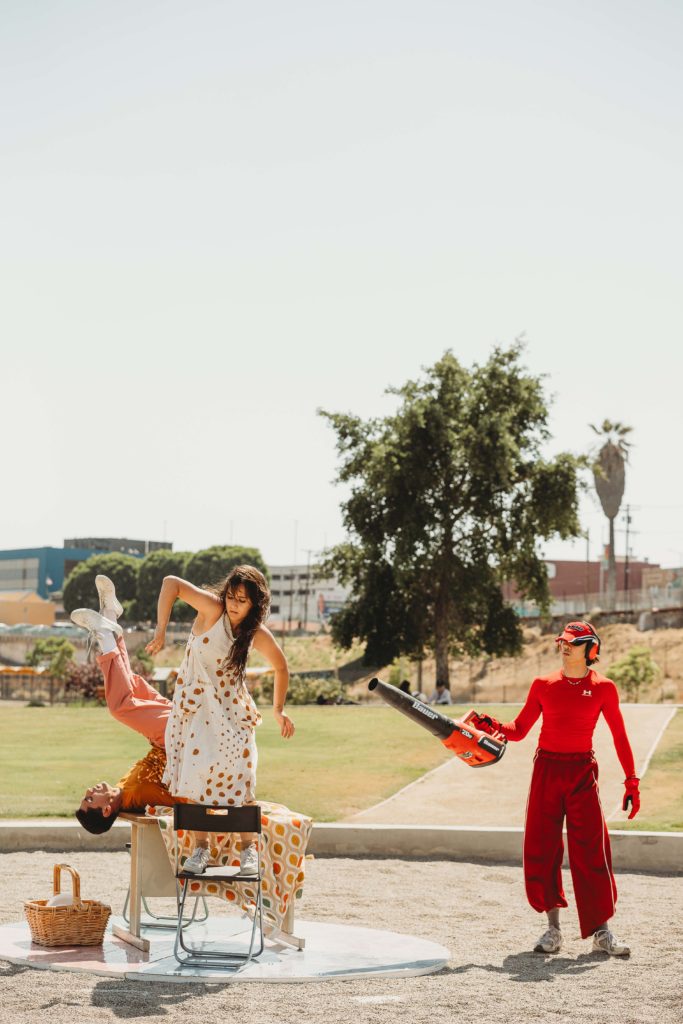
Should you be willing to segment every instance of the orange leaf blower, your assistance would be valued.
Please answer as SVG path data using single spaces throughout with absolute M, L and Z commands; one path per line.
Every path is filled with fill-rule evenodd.
M 376 690 L 384 701 L 440 739 L 443 745 L 470 767 L 482 767 L 494 764 L 500 760 L 505 751 L 507 741 L 499 732 L 495 737 L 478 728 L 474 723 L 479 717 L 474 710 L 469 711 L 461 720 L 455 720 L 441 714 L 419 700 L 391 685 L 374 678 L 367 684 L 370 691 Z

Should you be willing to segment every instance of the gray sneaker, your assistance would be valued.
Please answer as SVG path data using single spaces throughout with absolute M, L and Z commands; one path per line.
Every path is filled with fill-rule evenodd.
M 123 608 L 116 596 L 115 586 L 112 580 L 105 575 L 100 574 L 95 577 L 95 584 L 98 592 L 100 605 L 99 610 L 101 615 L 106 611 L 112 612 L 117 620 L 123 613 Z
M 70 618 L 75 624 L 87 630 L 92 634 L 107 630 L 121 636 L 123 632 L 122 628 L 117 622 L 109 620 L 99 613 L 91 609 L 82 608 L 72 611 Z
M 607 928 L 603 928 L 594 933 L 592 951 L 595 952 L 603 952 L 613 956 L 629 956 L 631 951 L 629 946 L 624 943 L 619 941 L 613 933 Z
M 251 875 L 257 875 L 259 866 L 258 848 L 257 844 L 251 844 L 246 850 L 242 850 L 240 854 L 240 874 Z
M 563 939 L 561 931 L 557 928 L 551 925 L 539 939 L 534 947 L 534 952 L 549 954 L 554 954 L 559 952 L 563 946 Z
M 210 860 L 210 855 L 207 848 L 197 847 L 189 858 L 185 862 L 181 870 L 193 874 L 201 874 L 205 872 Z

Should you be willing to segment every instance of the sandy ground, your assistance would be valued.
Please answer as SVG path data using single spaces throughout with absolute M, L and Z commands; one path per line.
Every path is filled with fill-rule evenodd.
M 455 757 L 384 802 L 353 816 L 349 821 L 392 824 L 418 821 L 423 824 L 499 826 L 523 826 L 533 757 L 540 729 L 538 723 L 523 742 L 509 743 L 503 758 L 498 764 L 481 769 L 470 769 Z M 627 816 L 621 809 L 624 774 L 616 755 L 610 731 L 601 716 L 595 734 L 595 749 L 600 771 L 600 793 L 605 816 L 614 823 L 626 820 Z M 665 706 L 621 705 L 627 730 L 633 749 L 636 769 L 640 774 L 659 736 L 675 709 Z
M 25 968 L 0 962 L 1 992 L 0 1021 L 34 1023 L 42 1018 L 53 1024 L 110 1021 L 236 1021 L 254 1024 L 341 1024 L 347 1022 L 446 1024 L 462 1018 L 504 1023 L 579 1021 L 589 1024 L 644 1024 L 656 1018 L 659 1024 L 680 1024 L 683 1005 L 683 880 L 624 873 L 618 877 L 620 893 L 619 933 L 631 940 L 634 954 L 625 962 L 590 953 L 590 943 L 580 939 L 570 890 L 570 908 L 565 913 L 566 950 L 552 958 L 530 952 L 543 920 L 526 906 L 520 868 L 453 863 L 330 859 L 308 862 L 307 886 L 300 914 L 310 919 L 340 921 L 417 934 L 444 944 L 453 953 L 449 966 L 438 974 L 415 979 L 377 979 L 297 985 L 209 985 L 144 983 Z M 4 854 L 0 879 L 0 922 L 21 919 L 23 899 L 40 897 L 49 887 L 54 853 Z M 124 896 L 129 862 L 126 854 L 70 854 L 67 859 L 81 874 L 84 895 L 109 900 L 118 911 Z

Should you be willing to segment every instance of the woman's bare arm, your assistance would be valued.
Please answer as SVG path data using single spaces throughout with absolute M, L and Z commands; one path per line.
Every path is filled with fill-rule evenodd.
M 187 581 L 175 576 L 166 576 L 163 581 L 160 591 L 157 610 L 157 622 L 154 637 L 145 647 L 150 654 L 155 654 L 165 646 L 165 636 L 173 605 L 177 599 L 183 600 L 197 611 L 196 623 L 201 633 L 217 621 L 223 610 L 222 604 L 217 595 L 197 587 Z
M 280 727 L 282 737 L 286 739 L 294 735 L 295 729 L 293 722 L 284 712 L 284 708 L 289 681 L 289 671 L 286 657 L 270 631 L 265 626 L 260 626 L 256 632 L 253 643 L 254 648 L 260 652 L 275 670 L 273 697 L 273 709 L 274 715 Z

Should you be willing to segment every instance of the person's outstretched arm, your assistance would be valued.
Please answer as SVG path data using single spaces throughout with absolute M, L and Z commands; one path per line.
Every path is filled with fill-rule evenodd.
M 619 704 L 618 692 L 614 683 L 609 681 L 601 684 L 601 690 L 604 685 L 604 693 L 602 707 L 602 712 L 612 734 L 617 755 L 627 778 L 635 777 L 635 769 L 633 753 L 626 731 L 622 713 Z
M 625 774 L 624 786 L 625 790 L 622 805 L 624 812 L 630 808 L 629 819 L 635 818 L 640 809 L 640 796 L 639 787 L 640 779 L 636 776 L 633 752 L 626 731 L 622 713 L 619 704 L 619 698 L 617 688 L 611 680 L 600 685 L 603 695 L 602 712 L 612 734 L 616 752 Z
M 273 712 L 280 729 L 283 738 L 290 738 L 295 733 L 294 724 L 284 710 L 289 681 L 289 672 L 286 657 L 269 630 L 261 625 L 256 632 L 253 643 L 254 648 L 260 652 L 275 670 L 273 697 Z
M 183 600 L 197 611 L 196 625 L 200 633 L 211 627 L 220 617 L 224 609 L 221 600 L 217 595 L 202 589 L 178 577 L 168 575 L 163 581 L 160 591 L 157 609 L 157 623 L 153 639 L 146 646 L 147 653 L 156 654 L 165 646 L 167 628 L 173 606 L 177 599 Z
M 542 708 L 539 697 L 539 691 L 541 684 L 541 680 L 537 679 L 532 684 L 522 709 L 515 719 L 507 723 L 502 723 L 488 715 L 478 715 L 478 723 L 480 728 L 488 728 L 503 735 L 510 741 L 520 741 L 524 739 L 541 714 Z

